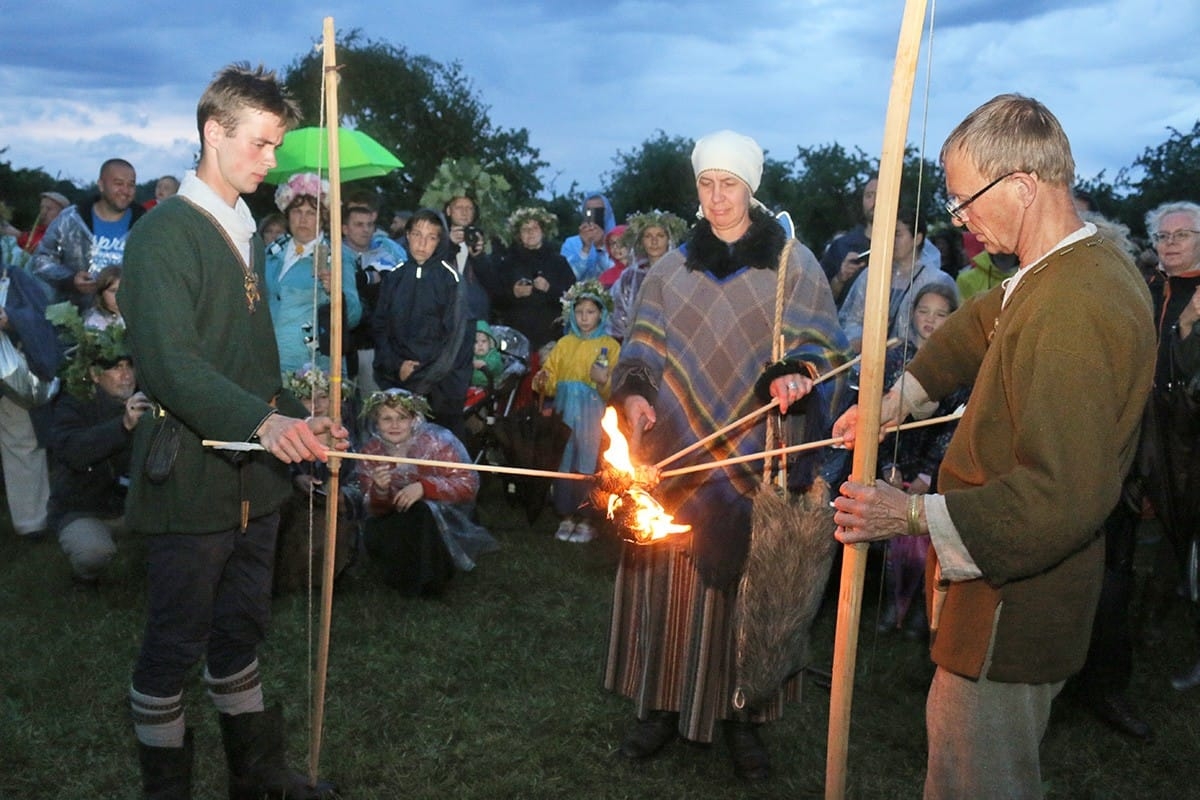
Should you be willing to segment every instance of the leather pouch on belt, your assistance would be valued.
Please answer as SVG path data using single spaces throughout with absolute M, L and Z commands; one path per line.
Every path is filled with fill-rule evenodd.
M 161 484 L 169 477 L 179 451 L 181 422 L 169 415 L 161 407 L 156 409 L 151 436 L 143 471 L 146 478 L 154 484 Z

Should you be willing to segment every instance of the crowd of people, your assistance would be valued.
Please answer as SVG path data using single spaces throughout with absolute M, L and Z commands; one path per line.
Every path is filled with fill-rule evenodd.
M 256 660 L 269 612 L 275 554 L 289 531 L 288 513 L 324 490 L 328 452 L 352 449 L 385 461 L 342 462 L 350 547 L 404 596 L 435 596 L 497 545 L 474 510 L 480 480 L 464 442 L 467 398 L 495 390 L 503 370 L 495 326 L 517 332 L 529 346 L 516 406 L 556 411 L 570 430 L 559 470 L 595 474 L 605 406 L 617 408 L 639 463 L 652 464 L 694 444 L 715 461 L 763 451 L 765 426 L 751 425 L 712 440 L 711 431 L 770 402 L 801 437 L 856 436 L 855 380 L 818 380 L 861 350 L 878 180 L 863 186 L 861 221 L 814 253 L 757 200 L 764 154 L 752 137 L 725 130 L 698 139 L 691 157 L 701 217 L 695 225 L 658 209 L 619 215 L 603 192 L 584 195 L 576 231 L 558 242 L 559 219 L 543 206 L 516 208 L 503 231 L 481 231 L 471 193 L 394 217 L 382 231 L 376 195 L 346 186 L 340 259 L 331 252 L 328 183 L 301 171 L 278 184 L 275 213 L 256 222 L 240 196 L 257 189 L 297 111 L 272 74 L 235 65 L 220 72 L 198 104 L 201 157 L 194 172 L 158 180 L 154 200 L 136 205 L 134 165 L 116 157 L 101 165 L 95 195 L 76 202 L 47 190 L 31 230 L 5 229 L 0 332 L 18 342 L 32 372 L 64 379 L 57 398 L 31 407 L 0 395 L 0 451 L 13 529 L 26 538 L 55 535 L 80 586 L 95 587 L 127 531 L 148 535 L 148 621 L 129 691 L 146 796 L 187 797 L 194 748 L 182 704 L 184 673 L 201 660 L 227 748 L 232 791 L 331 797 L 283 764 L 283 718 L 265 704 Z M 958 423 L 881 441 L 878 480 L 850 481 L 846 454 L 823 450 L 788 462 L 787 491 L 799 495 L 830 482 L 838 540 L 876 543 L 888 592 L 878 627 L 928 642 L 937 668 L 928 701 L 927 797 L 1041 796 L 1039 747 L 1054 697 L 1074 677 L 1100 718 L 1139 740 L 1153 736 L 1130 703 L 1132 556 L 1140 520 L 1156 516 L 1166 535 L 1149 602 L 1155 612 L 1177 595 L 1179 568 L 1197 546 L 1196 432 L 1200 400 L 1200 205 L 1168 202 L 1146 217 L 1158 267 L 1139 271 L 1127 230 L 1098 216 L 1072 188 L 1075 170 L 1066 136 L 1048 109 L 1030 98 L 1004 94 L 973 111 L 943 145 L 950 223 L 930 227 L 931 212 L 899 204 L 892 253 L 886 373 L 883 422 L 966 409 Z M 677 737 L 707 744 L 722 729 L 738 776 L 754 782 L 771 774 L 762 728 L 798 690 L 794 674 L 752 708 L 735 707 L 739 599 L 762 467 L 744 462 L 662 484 L 656 494 L 691 531 L 685 545 L 623 546 L 616 572 L 603 686 L 633 702 L 636 719 L 618 751 L 633 762 L 652 757 Z M 605 527 L 586 481 L 558 480 L 551 489 L 561 542 L 588 543 Z M 337 415 L 327 409 L 334 352 L 349 390 Z M 1200 685 L 1200 660 L 1171 681 L 1180 692 Z M 200 445 L 203 439 L 258 444 L 254 452 L 228 452 Z M 332 330 L 332 304 L 340 304 L 344 334 Z M 341 263 L 340 298 L 331 295 L 334 264 Z M 386 458 L 435 460 L 436 468 Z

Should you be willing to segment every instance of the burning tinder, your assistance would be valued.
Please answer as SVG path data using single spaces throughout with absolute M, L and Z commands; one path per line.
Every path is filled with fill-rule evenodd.
M 596 500 L 599 507 L 606 508 L 608 517 L 613 520 L 621 537 L 636 544 L 647 544 L 678 534 L 690 531 L 691 525 L 677 524 L 649 492 L 658 484 L 658 470 L 649 465 L 633 465 L 627 440 L 618 428 L 616 410 L 610 407 L 605 412 L 601 425 L 610 438 L 610 446 L 603 454 L 604 462 L 596 476 Z

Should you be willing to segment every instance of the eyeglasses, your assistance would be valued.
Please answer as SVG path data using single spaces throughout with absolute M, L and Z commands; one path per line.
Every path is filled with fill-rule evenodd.
M 959 222 L 966 222 L 963 213 L 966 208 L 995 186 L 1007 178 L 1015 174 L 1018 171 L 1012 171 L 995 179 L 962 202 L 956 202 L 957 198 L 952 197 L 946 201 L 945 208 L 952 218 Z
M 1156 244 L 1169 244 L 1177 242 L 1182 244 L 1186 244 L 1192 240 L 1200 231 L 1188 229 L 1183 229 L 1170 232 L 1157 232 L 1151 237 Z

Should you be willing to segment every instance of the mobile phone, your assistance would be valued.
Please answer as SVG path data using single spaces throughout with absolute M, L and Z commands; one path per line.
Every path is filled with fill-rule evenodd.
M 602 208 L 589 207 L 585 209 L 585 221 L 596 225 L 602 228 L 604 227 L 604 209 Z

